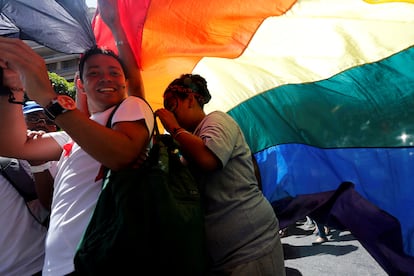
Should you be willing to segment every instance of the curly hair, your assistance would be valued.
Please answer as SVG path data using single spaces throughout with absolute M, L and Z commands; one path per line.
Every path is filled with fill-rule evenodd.
M 167 93 L 172 93 L 184 96 L 186 96 L 191 92 L 197 94 L 197 100 L 202 108 L 205 104 L 209 102 L 211 98 L 211 95 L 207 87 L 207 81 L 201 76 L 197 74 L 182 74 L 180 77 L 172 81 L 165 90 L 164 95 Z

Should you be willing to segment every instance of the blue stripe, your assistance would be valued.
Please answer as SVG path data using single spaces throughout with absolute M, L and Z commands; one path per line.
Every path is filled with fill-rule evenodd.
M 414 187 L 413 183 L 414 177 L 414 148 L 364 148 L 322 149 L 301 144 L 286 144 L 269 148 L 261 152 L 255 154 L 257 159 L 262 178 L 263 192 L 271 203 L 288 196 L 294 197 L 300 195 L 318 193 L 326 191 L 336 190 L 342 182 L 351 182 L 355 184 L 355 189 L 363 197 L 381 209 L 396 217 L 401 222 L 405 251 L 414 256 Z

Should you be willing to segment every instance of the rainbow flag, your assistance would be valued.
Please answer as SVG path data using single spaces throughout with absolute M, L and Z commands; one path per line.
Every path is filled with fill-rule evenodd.
M 119 1 L 121 14 L 137 59 L 142 68 L 148 100 L 155 109 L 162 106 L 162 93 L 169 82 L 183 73 L 196 73 L 206 77 L 212 98 L 205 111 L 221 110 L 229 113 L 239 123 L 258 162 L 262 178 L 263 192 L 273 206 L 283 228 L 308 215 L 339 228 L 349 229 L 389 274 L 412 274 L 414 270 L 414 161 L 414 25 L 414 5 L 408 2 L 364 1 L 360 0 L 254 1 L 195 1 L 189 0 L 171 1 L 160 0 L 156 1 Z M 97 14 L 93 29 L 98 43 L 114 49 L 113 38 Z
M 198 0 L 118 0 L 120 13 L 137 61 L 142 66 L 147 99 L 155 110 L 162 106 L 162 94 L 168 83 L 183 73 L 201 74 L 207 79 L 212 98 L 205 111 L 221 110 L 228 113 L 239 123 L 258 162 L 261 174 L 263 192 L 273 206 L 283 228 L 307 215 L 341 229 L 349 229 L 389 275 L 414 275 L 414 134 L 414 1 L 358 0 L 234 0 L 220 1 Z M 113 38 L 97 13 L 92 26 L 94 37 L 99 45 L 115 49 Z M 84 49 L 94 39 L 84 39 L 73 35 L 69 36 Z M 78 24 L 88 33 L 89 26 L 79 23 L 69 25 L 71 29 Z M 2 1 L 2 16 L 8 6 Z M 36 40 L 38 36 L 32 33 L 31 37 Z M 47 1 L 67 3 L 72 1 Z M 71 11 L 71 15 L 83 10 Z M 32 5 L 33 13 L 38 9 Z

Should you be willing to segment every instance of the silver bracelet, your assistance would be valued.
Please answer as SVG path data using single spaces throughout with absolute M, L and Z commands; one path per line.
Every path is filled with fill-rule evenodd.
M 117 46 L 122 45 L 126 45 L 129 43 L 126 41 L 121 41 L 123 40 L 119 41 L 116 41 L 115 44 Z
M 31 166 L 31 172 L 34 173 L 39 173 L 47 170 L 51 167 L 51 163 L 50 162 L 46 162 L 46 163 L 39 165 L 35 166 Z

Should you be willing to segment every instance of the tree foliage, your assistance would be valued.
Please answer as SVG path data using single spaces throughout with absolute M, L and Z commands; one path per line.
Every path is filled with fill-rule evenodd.
M 66 79 L 59 75 L 53 72 L 48 72 L 49 78 L 56 93 L 61 94 L 67 94 L 73 98 L 74 99 L 75 99 L 76 95 L 75 87 L 73 82 L 68 82 Z

